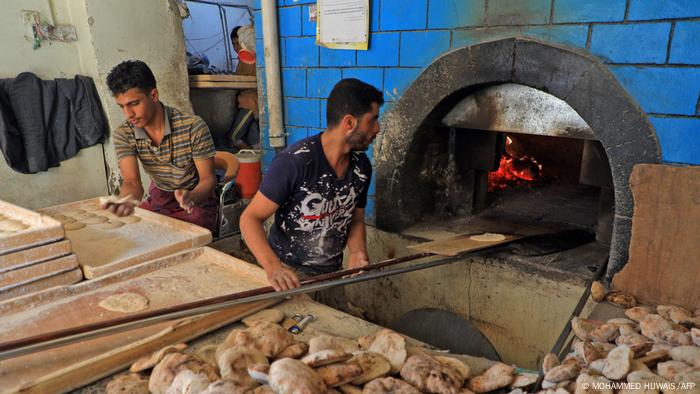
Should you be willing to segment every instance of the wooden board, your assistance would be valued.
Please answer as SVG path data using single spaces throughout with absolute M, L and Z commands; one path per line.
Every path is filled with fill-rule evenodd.
M 445 256 L 454 256 L 464 252 L 475 251 L 489 247 L 514 241 L 523 237 L 520 235 L 514 235 L 504 234 L 505 239 L 500 241 L 476 241 L 469 238 L 475 234 L 465 234 L 441 240 L 432 241 L 415 245 L 407 246 L 411 249 L 422 252 L 428 252 Z
M 90 225 L 75 231 L 66 231 L 66 237 L 71 241 L 73 250 L 77 256 L 86 278 L 90 279 L 102 276 L 146 261 L 208 244 L 212 239 L 212 233 L 204 228 L 136 207 L 135 215 L 142 219 L 140 222 L 126 225 L 115 229 L 103 229 L 98 225 Z M 73 209 L 81 209 L 92 210 L 98 203 L 98 198 L 41 209 L 42 213 L 55 214 Z M 106 212 L 97 210 L 97 214 Z
M 63 272 L 61 272 L 41 277 L 37 277 L 32 281 L 24 284 L 12 286 L 4 290 L 0 291 L 0 302 L 8 300 L 12 298 L 29 295 L 41 291 L 54 287 L 71 285 L 83 280 L 83 274 L 81 268 L 74 268 Z
M 20 221 L 30 226 L 28 228 L 11 234 L 0 234 L 0 256 L 17 250 L 25 249 L 59 240 L 64 238 L 64 231 L 60 222 L 47 216 L 28 210 L 7 202 L 0 200 L 0 212 L 3 216 L 11 219 Z
M 17 269 L 44 261 L 53 259 L 67 255 L 72 252 L 71 245 L 69 240 L 61 240 L 61 241 L 50 243 L 32 248 L 10 253 L 4 255 L 0 255 L 0 273 Z
M 678 167 L 663 165 L 642 164 L 634 167 L 630 180 L 634 201 L 634 210 L 628 262 L 624 267 L 613 279 L 613 288 L 629 292 L 637 297 L 642 303 L 679 305 L 692 310 L 700 308 L 700 235 L 700 167 Z
M 42 278 L 69 271 L 75 268 L 79 268 L 78 259 L 72 254 L 66 256 L 28 266 L 15 270 L 4 272 L 0 277 L 0 293 L 7 289 L 33 282 L 38 278 Z
M 124 315 L 98 307 L 100 301 L 111 295 L 129 292 L 140 294 L 149 300 L 148 308 L 155 309 L 251 289 L 267 285 L 264 271 L 258 267 L 205 247 L 147 262 L 96 280 L 83 282 L 73 286 L 56 288 L 25 297 L 16 298 L 0 304 L 0 342 L 43 333 L 63 328 L 91 323 Z M 11 392 L 21 387 L 23 392 L 40 393 L 66 392 L 125 368 L 138 358 L 168 344 L 185 341 L 239 319 L 265 307 L 275 304 L 279 300 L 271 300 L 233 307 L 229 310 L 208 314 L 201 317 L 181 319 L 48 350 L 3 361 L 0 370 L 0 393 Z
M 257 89 L 257 83 L 253 81 L 254 82 L 230 82 L 208 81 L 196 82 L 190 81 L 189 84 L 191 88 L 207 88 L 230 89 Z
M 189 82 L 208 81 L 231 82 L 256 82 L 256 76 L 252 75 L 241 75 L 219 74 L 213 75 L 189 75 Z

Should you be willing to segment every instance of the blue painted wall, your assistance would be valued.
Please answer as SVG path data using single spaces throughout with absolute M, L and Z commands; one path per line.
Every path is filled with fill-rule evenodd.
M 325 126 L 325 99 L 334 83 L 341 77 L 357 77 L 371 83 L 384 92 L 387 103 L 382 111 L 390 107 L 426 66 L 443 53 L 451 49 L 495 39 L 522 35 L 585 49 L 600 58 L 648 114 L 660 141 L 665 162 L 700 164 L 700 0 L 371 0 L 370 46 L 368 51 L 329 50 L 314 45 L 315 23 L 309 21 L 308 6 L 313 0 L 278 0 L 285 114 L 289 143 L 317 133 Z M 256 5 L 256 28 L 258 32 L 258 53 L 262 53 L 259 0 Z M 265 165 L 273 158 L 274 152 L 266 145 Z M 371 197 L 367 215 L 373 216 L 373 205 Z M 263 117 L 263 133 L 269 131 Z

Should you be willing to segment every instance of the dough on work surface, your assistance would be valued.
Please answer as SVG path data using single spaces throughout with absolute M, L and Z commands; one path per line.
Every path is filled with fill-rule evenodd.
M 104 229 L 113 229 L 121 227 L 125 224 L 123 222 L 119 220 L 109 220 L 99 225 L 99 228 Z
M 68 209 L 64 211 L 60 211 L 59 213 L 64 215 L 67 216 L 73 216 L 85 213 L 86 211 L 82 209 L 76 208 L 74 209 Z
M 86 226 L 84 223 L 80 222 L 72 221 L 74 222 L 67 222 L 63 223 L 64 229 L 67 231 L 73 231 L 81 229 L 85 227 Z
M 101 301 L 98 305 L 103 308 L 111 311 L 127 313 L 136 312 L 146 309 L 149 303 L 148 299 L 138 294 L 130 292 L 111 295 Z
M 80 220 L 81 222 L 89 225 L 98 224 L 104 223 L 108 221 L 107 217 L 101 216 L 96 215 L 96 216 L 83 219 Z
M 142 220 L 141 217 L 132 214 L 128 216 L 118 217 L 120 218 L 118 219 L 127 224 L 131 224 L 139 222 Z
M 71 215 L 71 217 L 77 220 L 79 220 L 81 221 L 85 219 L 91 218 L 96 216 L 96 213 L 86 212 L 85 213 L 81 213 L 76 215 Z
M 18 220 L 13 219 L 9 219 L 1 222 L 0 223 L 0 230 L 2 230 L 8 232 L 12 232 L 21 231 L 28 228 L 30 226 Z
M 95 203 L 91 203 L 87 204 L 81 205 L 81 209 L 82 209 L 88 212 L 93 211 L 97 211 L 101 209 L 99 204 Z
M 505 240 L 506 238 L 503 234 L 493 233 L 484 233 L 482 234 L 470 236 L 470 239 L 475 241 L 484 242 L 496 242 Z

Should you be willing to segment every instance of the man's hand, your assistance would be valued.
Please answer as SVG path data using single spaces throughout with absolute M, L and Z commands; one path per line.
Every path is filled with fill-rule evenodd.
M 365 251 L 357 251 L 350 254 L 348 261 L 348 268 L 351 269 L 360 268 L 369 265 L 369 259 Z
M 120 198 L 113 196 L 100 198 L 100 208 L 108 210 L 117 216 L 122 217 L 131 215 L 134 211 L 134 207 L 139 204 L 139 200 L 133 199 L 131 194 L 127 195 L 127 196 Z
M 299 279 L 293 270 L 292 270 L 280 263 L 270 268 L 265 270 L 267 275 L 268 280 L 275 291 L 283 291 L 299 287 L 300 283 Z
M 174 195 L 181 208 L 191 215 L 192 209 L 195 205 L 194 201 L 191 199 L 191 195 L 189 190 L 184 189 L 175 190 Z

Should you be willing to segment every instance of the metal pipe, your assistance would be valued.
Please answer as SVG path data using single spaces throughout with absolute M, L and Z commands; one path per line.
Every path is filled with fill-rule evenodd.
M 226 20 L 226 16 L 225 11 L 222 6 L 219 5 L 218 8 L 223 34 L 223 41 L 225 53 L 227 68 L 228 71 L 236 71 L 232 70 L 232 66 L 230 46 L 233 44 L 229 42 L 229 34 Z
M 286 145 L 286 134 L 284 129 L 282 96 L 281 87 L 279 43 L 277 17 L 277 4 L 276 0 L 262 0 L 262 9 L 265 71 L 269 125 L 269 139 L 271 148 L 280 148 Z

